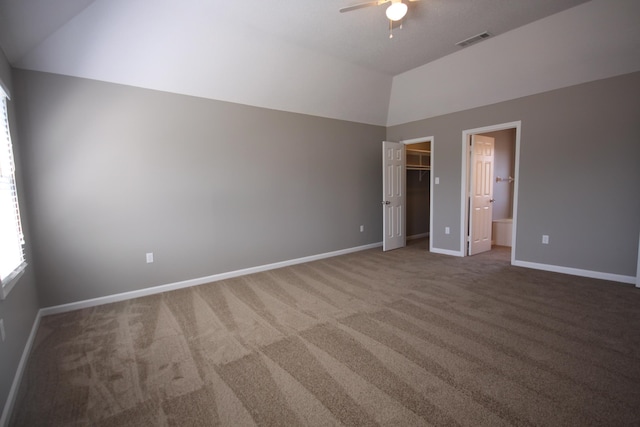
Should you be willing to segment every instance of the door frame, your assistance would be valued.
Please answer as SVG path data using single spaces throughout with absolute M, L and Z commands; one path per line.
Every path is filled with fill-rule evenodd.
M 433 201 L 434 197 L 433 193 L 434 175 L 433 171 L 434 163 L 434 136 L 429 136 L 425 137 L 421 137 L 399 141 L 404 144 L 408 145 L 426 142 L 430 142 L 430 160 L 429 165 L 430 171 L 429 178 L 430 176 L 429 189 L 429 251 L 433 252 Z M 405 162 L 405 176 L 406 174 L 406 160 Z M 406 193 L 405 195 L 405 206 L 406 204 Z M 404 211 L 406 216 L 406 205 Z M 406 192 L 406 188 L 402 189 L 407 193 Z M 406 150 L 405 155 L 406 157 Z
M 461 232 L 460 243 L 461 253 L 463 257 L 468 255 L 468 244 L 467 246 L 469 227 L 468 228 L 469 212 L 468 200 L 469 190 L 469 168 L 470 156 L 468 147 L 470 135 L 481 134 L 503 130 L 512 129 L 516 129 L 515 142 L 515 160 L 513 210 L 513 222 L 511 256 L 511 264 L 514 264 L 516 251 L 517 237 L 518 190 L 519 186 L 519 170 L 520 156 L 521 134 L 521 121 L 510 122 L 471 129 L 463 130 L 462 135 L 461 174 L 461 204 L 460 227 Z

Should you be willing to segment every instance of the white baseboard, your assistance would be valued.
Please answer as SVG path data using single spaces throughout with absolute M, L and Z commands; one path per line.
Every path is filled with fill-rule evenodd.
M 55 306 L 48 307 L 41 309 L 42 316 L 62 313 L 79 309 L 87 308 L 110 303 L 117 302 L 160 293 L 204 284 L 270 270 L 323 259 L 374 248 L 382 246 L 382 242 L 371 244 L 325 253 L 254 267 L 192 279 L 174 283 L 156 286 L 134 291 L 127 292 L 101 297 Z
M 8 426 L 9 421 L 21 382 L 25 367 L 31 351 L 42 315 L 42 310 L 39 310 L 33 324 L 17 368 L 2 414 L 0 418 L 0 427 L 4 427 Z
M 461 251 L 456 251 L 437 248 L 434 247 L 430 249 L 430 252 L 435 253 L 446 255 L 461 257 L 464 255 Z
M 636 278 L 632 276 L 626 276 L 617 274 L 594 271 L 546 264 L 537 263 L 517 260 L 514 260 L 511 264 L 515 266 L 560 273 L 578 276 L 593 278 L 624 283 L 631 284 L 635 284 Z

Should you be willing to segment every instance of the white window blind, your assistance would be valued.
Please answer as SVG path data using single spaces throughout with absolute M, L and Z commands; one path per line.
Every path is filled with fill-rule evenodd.
M 0 121 L 0 289 L 0 298 L 4 299 L 25 268 L 24 244 L 15 178 L 15 168 L 11 138 L 9 127 L 6 96 L 0 91 L 1 104 Z

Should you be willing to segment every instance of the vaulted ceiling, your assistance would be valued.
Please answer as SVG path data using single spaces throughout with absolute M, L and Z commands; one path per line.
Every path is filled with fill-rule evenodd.
M 0 46 L 11 64 L 17 68 L 61 74 L 269 108 L 380 125 L 389 125 L 463 109 L 639 69 L 640 41 L 638 0 L 423 0 L 407 2 L 410 7 L 401 29 L 396 25 L 391 40 L 384 4 L 340 14 L 339 10 L 363 0 L 89 0 L 0 0 Z M 486 31 L 493 37 L 465 48 L 456 47 L 456 42 Z M 480 64 L 486 75 L 474 85 L 474 75 L 463 71 Z M 403 106 L 397 107 L 399 100 L 421 96 Z M 509 64 L 513 72 L 506 74 L 500 64 Z M 430 109 L 416 103 L 447 107 Z M 478 95 L 468 103 L 459 98 Z
M 141 13 L 123 24 L 137 26 L 150 42 L 164 37 L 148 32 L 151 19 L 157 18 L 159 9 L 175 10 L 174 19 L 205 23 L 211 27 L 249 27 L 292 44 L 342 59 L 381 73 L 395 75 L 424 64 L 459 50 L 457 42 L 485 31 L 497 35 L 585 2 L 586 0 L 425 0 L 408 2 L 409 10 L 400 30 L 396 24 L 393 40 L 389 38 L 389 22 L 385 15 L 386 5 L 364 8 L 345 13 L 339 13 L 340 8 L 368 1 L 362 0 L 280 0 L 276 2 L 260 0 L 227 1 L 213 0 L 147 1 L 131 0 L 124 3 L 112 0 L 2 0 L 0 4 L 0 43 L 11 63 L 18 66 L 26 55 L 63 26 L 72 25 L 71 20 L 96 20 L 87 24 L 103 26 L 116 15 L 136 10 Z M 194 36 L 190 38 L 191 50 L 204 56 L 217 39 L 213 37 Z M 89 12 L 82 14 L 88 8 L 108 10 L 108 14 L 93 15 Z M 110 28 L 114 35 L 123 28 L 114 27 Z M 171 22 L 167 22 L 166 31 L 171 32 Z M 75 40 L 81 46 L 83 40 Z

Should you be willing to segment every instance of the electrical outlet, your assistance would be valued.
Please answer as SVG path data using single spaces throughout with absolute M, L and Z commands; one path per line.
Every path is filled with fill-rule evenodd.
M 360 225 L 360 232 L 364 232 L 364 225 Z
M 437 185 L 440 183 L 440 179 L 439 177 L 435 177 L 434 183 Z
M 146 262 L 149 263 L 153 263 L 154 261 L 153 253 L 146 253 Z
M 542 244 L 549 244 L 549 236 L 547 235 L 542 235 Z
M 445 227 L 445 234 L 448 235 L 450 234 L 450 227 Z
M 2 342 L 6 341 L 5 340 L 5 331 L 4 326 L 3 319 L 0 319 L 0 334 Z

